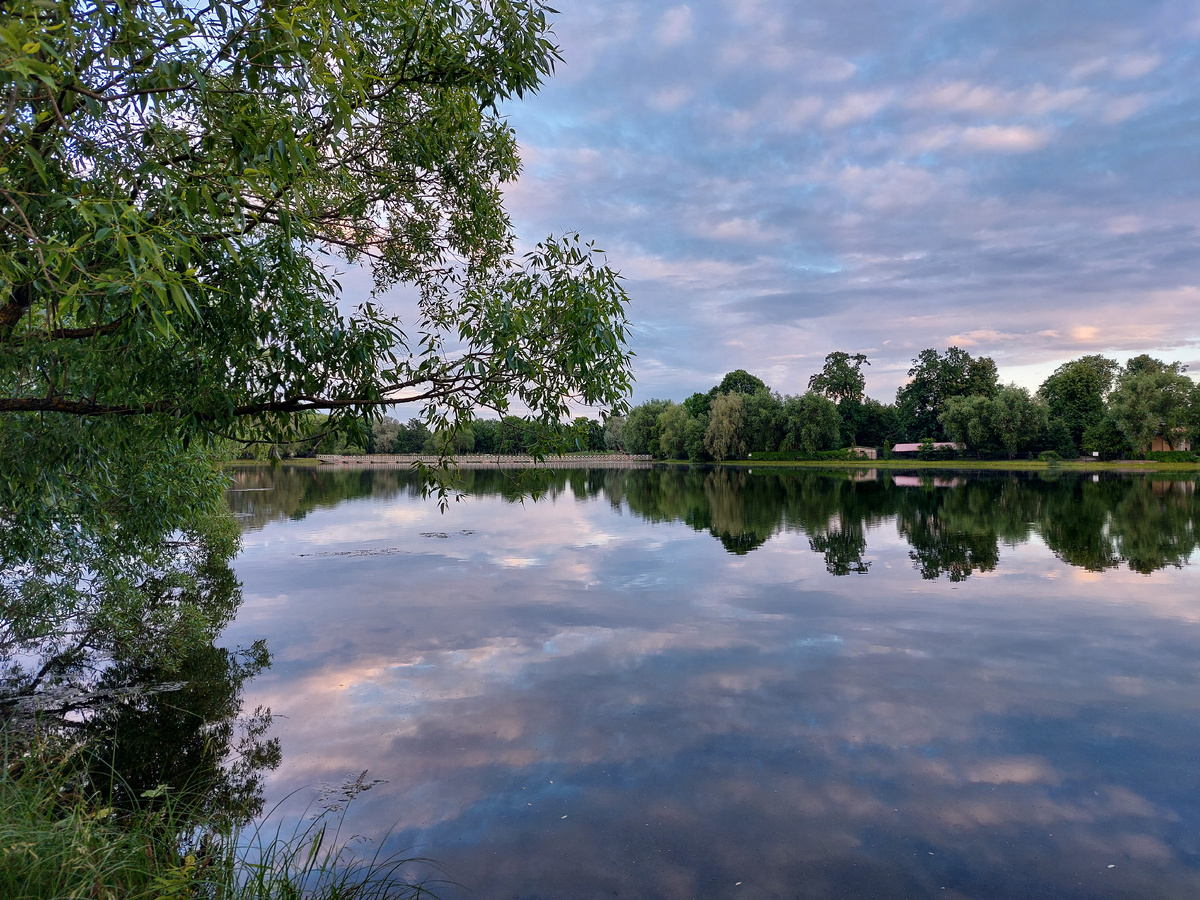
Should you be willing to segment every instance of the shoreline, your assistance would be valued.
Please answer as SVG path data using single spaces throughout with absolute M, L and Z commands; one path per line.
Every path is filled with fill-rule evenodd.
M 440 460 L 436 455 L 416 454 L 409 455 L 387 454 L 361 455 L 319 455 L 315 458 L 323 466 L 342 468 L 412 468 L 420 464 L 436 469 L 443 461 L 452 469 L 494 468 L 509 469 L 598 468 L 625 468 L 636 469 L 652 467 L 656 462 L 650 455 L 610 454 L 595 454 L 589 453 L 546 457 L 540 460 L 526 454 L 465 454 Z
M 448 460 L 450 468 L 521 468 L 530 469 L 613 468 L 645 469 L 657 466 L 726 466 L 744 468 L 795 468 L 857 471 L 866 469 L 977 472 L 1050 472 L 1200 475 L 1200 464 L 1133 460 L 1111 461 L 1065 461 L 1050 463 L 1037 460 L 817 460 L 804 461 L 784 460 L 727 460 L 696 463 L 686 460 L 656 460 L 646 455 L 588 454 L 548 457 L 540 461 L 526 455 L 485 456 L 472 454 Z M 280 460 L 231 460 L 224 465 L 236 467 L 283 465 L 331 469 L 366 469 L 411 468 L 419 462 L 436 468 L 438 457 L 423 455 L 322 455 Z
M 1035 460 L 879 460 L 764 461 L 746 460 L 727 460 L 717 464 L 744 467 L 786 467 L 850 469 L 911 469 L 957 471 L 1043 471 L 1093 473 L 1107 472 L 1123 474 L 1162 473 L 1200 474 L 1200 463 L 1176 463 L 1147 460 L 1097 461 L 1063 461 L 1052 463 Z M 673 463 L 690 464 L 686 461 L 664 461 Z

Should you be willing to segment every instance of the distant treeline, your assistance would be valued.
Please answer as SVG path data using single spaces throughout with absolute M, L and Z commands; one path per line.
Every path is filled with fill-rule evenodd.
M 324 434 L 324 417 L 313 414 L 292 443 L 253 448 L 247 455 L 308 456 L 327 453 L 434 454 L 447 449 L 455 453 L 506 454 L 609 451 L 697 461 L 778 458 L 826 459 L 849 447 L 871 447 L 886 457 L 896 443 L 957 442 L 974 458 L 1070 458 L 1097 453 L 1102 459 L 1139 458 L 1156 448 L 1167 451 L 1190 450 L 1200 444 L 1200 389 L 1180 362 L 1166 363 L 1143 354 L 1123 365 L 1100 355 L 1084 356 L 1061 365 L 1034 393 L 1014 385 L 1001 385 L 995 361 L 952 347 L 943 353 L 928 348 L 917 356 L 893 405 L 865 396 L 866 355 L 835 352 L 826 356 L 823 368 L 809 379 L 807 393 L 781 396 L 759 378 L 741 369 L 729 373 L 706 393 L 696 392 L 681 403 L 652 399 L 632 408 L 626 416 L 600 421 L 583 417 L 548 429 L 518 416 L 475 420 L 454 430 L 432 431 L 415 417 L 406 423 L 387 417 L 363 425 L 358 440 Z M 1175 457 L 1189 461 L 1194 456 L 1176 452 Z
M 1094 354 L 1061 365 L 1034 393 L 1014 385 L 1000 385 L 995 361 L 951 347 L 944 354 L 930 348 L 917 355 L 894 404 L 884 404 L 865 395 L 864 354 L 829 353 L 822 370 L 810 378 L 806 394 L 783 397 L 744 369 L 731 372 L 706 393 L 696 393 L 681 403 L 654 399 L 634 407 L 625 419 L 609 423 L 608 432 L 626 452 L 697 461 L 769 456 L 819 459 L 840 448 L 873 447 L 886 456 L 896 443 L 958 442 L 970 456 L 981 458 L 1069 458 L 1096 453 L 1106 459 L 1146 456 L 1158 440 L 1163 450 L 1178 451 L 1200 441 L 1200 388 L 1186 374 L 1181 362 L 1165 363 L 1142 354 L 1124 365 Z
M 324 433 L 325 416 L 313 414 L 302 426 L 303 430 L 292 443 L 252 446 L 242 457 L 275 455 L 283 458 L 310 457 L 322 454 L 439 454 L 445 449 L 457 454 L 515 454 L 569 452 L 603 452 L 610 449 L 619 450 L 615 442 L 606 439 L 606 425 L 596 420 L 581 417 L 550 430 L 515 415 L 499 419 L 479 419 L 463 425 L 457 430 L 431 431 L 422 420 L 414 418 L 404 423 L 388 416 L 364 426 L 358 440 Z

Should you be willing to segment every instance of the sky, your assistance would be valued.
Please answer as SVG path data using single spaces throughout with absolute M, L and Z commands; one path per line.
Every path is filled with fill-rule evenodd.
M 553 27 L 565 61 L 538 94 L 503 109 L 519 138 L 525 170 L 505 192 L 515 228 L 524 241 L 573 230 L 595 241 L 625 278 L 634 332 L 636 403 L 654 397 L 678 400 L 714 385 L 726 371 L 745 367 L 782 393 L 800 393 L 831 350 L 866 353 L 868 395 L 890 402 L 918 351 L 954 345 L 997 360 L 1002 380 L 1034 388 L 1061 362 L 1093 352 L 1123 360 L 1142 351 L 1200 369 L 1200 104 L 1200 2 L 1193 0 L 842 0 L 830 2 L 559 0 Z

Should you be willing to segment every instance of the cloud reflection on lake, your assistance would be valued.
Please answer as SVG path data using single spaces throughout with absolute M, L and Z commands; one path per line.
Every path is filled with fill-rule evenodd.
M 1200 893 L 1200 779 L 1193 762 L 1200 739 L 1200 666 L 1194 481 L 1157 489 L 1146 482 L 1044 484 L 1007 478 L 948 487 L 861 483 L 808 472 L 755 476 L 645 472 L 562 476 L 543 501 L 514 503 L 480 472 L 475 495 L 440 514 L 399 472 L 333 477 L 281 471 L 277 495 L 247 494 L 245 548 L 236 566 L 247 600 L 226 641 L 268 640 L 274 667 L 246 687 L 247 704 L 273 707 L 284 756 L 267 789 L 276 798 L 363 771 L 388 781 L 356 800 L 352 823 L 357 832 L 438 860 L 463 888 L 439 888 L 451 897 L 790 897 L 1191 897 Z M 1146 517 L 1175 529 L 1148 536 L 1136 528 Z M 1106 519 L 1094 534 L 1068 513 Z M 389 554 L 337 555 L 385 547 Z

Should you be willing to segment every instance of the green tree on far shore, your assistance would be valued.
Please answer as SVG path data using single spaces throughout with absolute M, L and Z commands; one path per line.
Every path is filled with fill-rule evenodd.
M 1040 386 L 1038 393 L 1046 402 L 1051 420 L 1060 419 L 1069 427 L 1072 440 L 1077 447 L 1082 445 L 1084 432 L 1105 415 L 1107 398 L 1119 367 L 1116 362 L 1101 355 L 1087 355 L 1060 365 Z
M 718 394 L 710 403 L 709 423 L 705 433 L 704 444 L 706 450 L 714 459 L 738 459 L 744 457 L 748 447 L 741 433 L 745 422 L 745 400 L 743 394 L 735 392 Z
M 1168 364 L 1144 354 L 1130 360 L 1118 376 L 1116 385 L 1109 399 L 1113 422 L 1124 435 L 1136 454 L 1144 456 L 1155 438 L 1160 438 L 1172 449 L 1186 433 L 1191 412 L 1190 404 L 1195 385 L 1184 373 L 1185 367 L 1177 362 Z
M 975 358 L 959 347 L 950 347 L 944 355 L 933 349 L 923 350 L 913 361 L 913 365 L 908 372 L 910 381 L 898 390 L 896 403 L 899 426 L 909 440 L 920 440 L 930 435 L 939 441 L 946 436 L 940 419 L 949 398 L 963 396 L 993 397 L 999 388 L 996 364 L 988 357 Z

